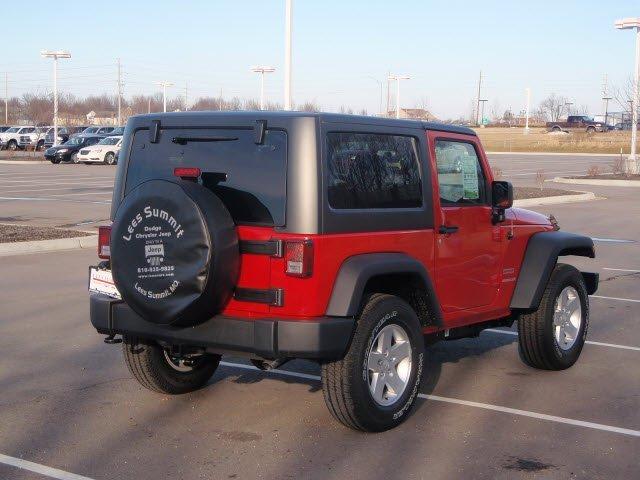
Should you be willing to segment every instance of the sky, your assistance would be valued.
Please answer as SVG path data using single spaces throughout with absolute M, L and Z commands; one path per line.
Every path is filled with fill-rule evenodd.
M 485 79 L 481 96 L 487 100 L 487 111 L 523 110 L 526 102 L 525 89 L 530 87 L 532 109 L 551 93 L 568 97 L 576 107 L 585 106 L 592 116 L 603 112 L 602 89 L 605 74 L 610 90 L 627 82 L 634 70 L 634 33 L 613 28 L 615 19 L 640 15 L 640 2 L 628 0 L 438 1 L 293 0 L 293 102 L 316 101 L 324 110 L 335 111 L 343 106 L 376 114 L 386 102 L 387 72 L 411 76 L 401 83 L 401 107 L 425 107 L 441 119 L 468 117 L 476 95 L 480 69 Z M 285 0 L 135 1 L 79 2 L 71 1 L 57 2 L 30 0 L 28 11 L 39 13 L 17 21 L 4 21 L 0 35 L 4 44 L 0 58 L 0 74 L 8 73 L 9 96 L 52 91 L 52 60 L 40 58 L 41 49 L 68 50 L 73 58 L 59 61 L 59 89 L 82 97 L 90 94 L 115 93 L 117 81 L 116 59 L 121 59 L 125 96 L 158 92 L 155 81 L 170 81 L 176 85 L 168 90 L 168 97 L 184 96 L 186 84 L 190 102 L 203 95 L 247 98 L 259 98 L 259 77 L 249 69 L 254 65 L 272 65 L 277 71 L 266 76 L 266 99 L 283 103 L 284 33 Z M 392 84 L 392 105 L 396 93 Z

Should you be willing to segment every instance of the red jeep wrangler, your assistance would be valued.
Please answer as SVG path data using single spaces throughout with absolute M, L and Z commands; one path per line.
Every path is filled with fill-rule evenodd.
M 325 400 L 333 416 L 349 428 L 379 432 L 402 423 L 415 401 L 425 360 L 425 340 L 449 340 L 477 336 L 484 328 L 518 324 L 520 357 L 531 367 L 553 370 L 566 369 L 578 360 L 588 328 L 589 295 L 597 289 L 598 276 L 558 262 L 559 255 L 595 256 L 591 238 L 558 231 L 557 223 L 542 215 L 512 207 L 512 185 L 494 180 L 479 140 L 471 129 L 433 123 L 340 115 L 287 112 L 190 112 L 136 116 L 128 121 L 120 157 L 112 204 L 112 226 L 100 229 L 99 255 L 104 261 L 90 269 L 90 321 L 108 344 L 123 341 L 124 358 L 131 373 L 146 388 L 173 395 L 203 387 L 215 371 L 223 354 L 246 356 L 261 368 L 273 368 L 294 357 L 319 361 Z

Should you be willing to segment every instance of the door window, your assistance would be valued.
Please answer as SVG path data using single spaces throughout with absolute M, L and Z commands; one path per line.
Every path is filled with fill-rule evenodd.
M 436 140 L 435 149 L 437 170 L 441 204 L 444 206 L 449 205 L 483 205 L 487 203 L 486 183 L 484 174 L 473 143 L 448 140 Z

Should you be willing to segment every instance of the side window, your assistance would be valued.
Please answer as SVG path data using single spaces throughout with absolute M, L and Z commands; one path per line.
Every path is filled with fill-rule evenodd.
M 416 142 L 412 137 L 395 135 L 360 133 L 328 133 L 327 138 L 328 200 L 331 207 L 335 209 L 411 208 L 422 207 L 422 188 Z
M 484 174 L 473 144 L 465 142 L 444 140 L 437 140 L 435 146 L 437 170 L 441 205 L 479 205 L 487 203 L 486 184 Z

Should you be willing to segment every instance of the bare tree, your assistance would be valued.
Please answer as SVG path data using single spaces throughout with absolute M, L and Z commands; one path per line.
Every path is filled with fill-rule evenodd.
M 568 99 L 563 96 L 559 96 L 553 93 L 543 100 L 538 107 L 538 112 L 540 116 L 549 121 L 554 122 L 558 121 L 567 111 L 567 107 Z
M 49 95 L 39 94 L 24 94 L 22 98 L 23 109 L 22 107 L 24 118 L 34 125 L 49 125 L 53 123 L 53 101 Z

